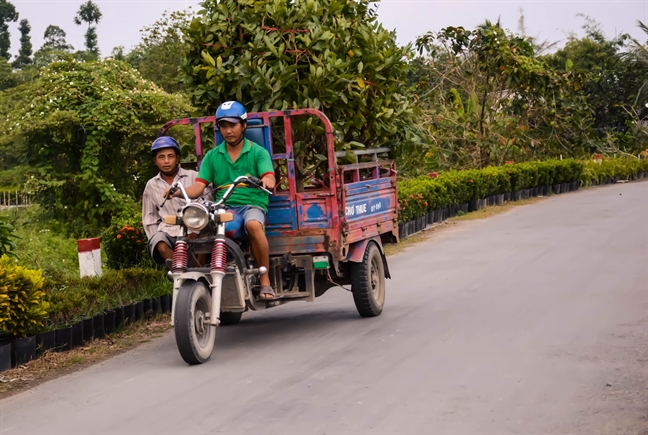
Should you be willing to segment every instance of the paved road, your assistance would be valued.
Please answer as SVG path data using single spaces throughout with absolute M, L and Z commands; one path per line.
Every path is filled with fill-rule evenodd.
M 648 434 L 648 182 L 605 187 L 563 195 L 485 220 L 460 224 L 390 259 L 393 280 L 389 283 L 387 305 L 382 317 L 361 320 L 356 314 L 351 295 L 341 290 L 329 292 L 314 304 L 296 304 L 246 316 L 240 325 L 220 329 L 216 352 L 208 364 L 191 368 L 182 363 L 171 335 L 82 371 L 48 383 L 0 402 L 1 433 L 117 434 L 214 433 L 609 433 Z

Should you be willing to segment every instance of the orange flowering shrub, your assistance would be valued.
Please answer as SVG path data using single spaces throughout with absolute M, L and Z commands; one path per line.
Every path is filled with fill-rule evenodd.
M 128 215 L 118 216 L 112 220 L 111 225 L 102 233 L 102 244 L 106 254 L 108 266 L 113 269 L 120 269 L 132 267 L 141 267 L 148 261 L 147 242 L 147 238 L 141 223 L 141 216 L 137 213 L 128 213 Z

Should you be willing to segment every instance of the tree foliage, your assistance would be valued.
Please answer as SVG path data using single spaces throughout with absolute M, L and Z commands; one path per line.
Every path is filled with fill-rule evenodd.
M 68 44 L 66 40 L 66 32 L 58 26 L 49 25 L 44 32 L 44 42 L 40 49 L 34 54 L 34 65 L 39 68 L 47 65 L 53 62 L 67 60 L 75 58 L 78 60 L 84 60 L 84 56 L 81 52 L 73 54 L 70 52 L 74 49 L 72 45 Z
M 49 49 L 67 51 L 73 50 L 73 47 L 67 43 L 66 39 L 67 35 L 65 31 L 61 28 L 53 25 L 49 25 L 46 29 L 44 33 L 44 43 L 42 47 L 44 49 Z
M 124 59 L 136 68 L 144 78 L 152 81 L 168 92 L 176 92 L 183 91 L 185 87 L 180 74 L 180 67 L 185 54 L 185 39 L 183 30 L 187 29 L 194 13 L 189 9 L 184 11 L 165 12 L 153 25 L 141 29 L 142 38 L 140 42 L 131 52 L 124 56 Z
M 449 167 L 470 167 L 502 164 L 507 160 L 517 159 L 522 160 L 571 152 L 574 147 L 587 148 L 591 112 L 585 100 L 574 93 L 585 81 L 585 76 L 575 71 L 558 72 L 536 57 L 534 45 L 529 38 L 505 31 L 499 23 L 486 22 L 474 30 L 468 30 L 461 27 L 450 27 L 421 36 L 416 43 L 420 53 L 425 53 L 425 57 L 417 59 L 410 79 L 417 84 L 418 101 L 423 111 L 421 122 L 431 135 L 435 145 L 428 155 L 429 163 Z
M 137 72 L 123 62 L 109 60 L 101 62 L 81 62 L 71 61 L 54 63 L 43 69 L 37 79 L 1 94 L 0 99 L 6 99 L 13 102 L 13 107 L 7 109 L 0 120 L 0 146 L 22 148 L 28 164 L 39 171 L 39 175 L 30 181 L 30 188 L 38 192 L 38 200 L 51 215 L 70 224 L 71 230 L 77 234 L 97 232 L 99 227 L 108 223 L 112 214 L 122 209 L 131 199 L 139 197 L 148 178 L 154 172 L 150 160 L 150 144 L 160 126 L 167 120 L 188 115 L 192 108 L 179 96 L 169 95 L 150 82 L 143 80 Z
M 33 52 L 30 33 L 31 27 L 27 19 L 20 20 L 20 25 L 19 30 L 21 34 L 20 42 L 21 44 L 18 56 L 13 63 L 13 67 L 17 69 L 21 69 L 33 62 L 31 58 Z
M 556 69 L 563 70 L 568 63 L 587 74 L 588 80 L 581 90 L 594 110 L 594 127 L 601 138 L 607 134 L 622 133 L 626 131 L 632 121 L 628 109 L 634 105 L 637 93 L 648 78 L 648 71 L 638 62 L 632 56 L 628 56 L 630 35 L 623 33 L 611 39 L 606 38 L 598 23 L 585 16 L 584 32 L 586 37 L 581 38 L 571 37 L 563 48 L 545 57 L 546 61 Z M 648 110 L 644 106 L 639 115 L 648 115 Z
M 8 60 L 12 57 L 9 51 L 11 44 L 8 23 L 18 21 L 19 15 L 13 4 L 6 0 L 0 0 L 0 57 L 3 57 Z
M 91 24 L 98 24 L 102 17 L 102 13 L 97 5 L 92 0 L 88 0 L 87 2 L 82 4 L 79 9 L 76 16 L 74 18 L 74 23 L 78 25 L 87 24 L 88 28 L 85 34 L 85 46 L 87 51 L 97 57 L 99 56 L 98 39 L 96 27 Z
M 239 100 L 252 112 L 260 111 L 311 108 L 322 110 L 334 124 L 338 150 L 350 150 L 357 146 L 393 146 L 396 151 L 410 150 L 420 141 L 414 121 L 414 111 L 406 81 L 409 66 L 406 61 L 411 55 L 409 47 L 398 47 L 394 34 L 384 29 L 377 21 L 373 0 L 297 0 L 290 2 L 270 0 L 207 0 L 187 31 L 188 53 L 183 65 L 184 79 L 196 107 L 207 113 L 213 112 L 220 103 L 227 100 Z M 298 180 L 316 171 L 321 160 L 321 126 L 312 120 L 301 124 L 297 119 L 293 125 L 296 141 L 294 146 Z

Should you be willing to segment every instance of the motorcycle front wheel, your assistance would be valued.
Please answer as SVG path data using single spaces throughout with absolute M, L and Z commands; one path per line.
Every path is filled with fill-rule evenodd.
M 216 327 L 209 325 L 207 316 L 211 307 L 211 296 L 205 283 L 198 281 L 185 281 L 179 290 L 176 302 L 174 324 L 174 328 L 177 347 L 184 361 L 189 364 L 201 364 L 207 361 L 211 356 L 214 346 Z

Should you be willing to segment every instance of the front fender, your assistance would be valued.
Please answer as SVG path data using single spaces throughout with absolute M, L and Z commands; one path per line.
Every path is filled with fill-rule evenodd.
M 198 272 L 184 272 L 176 279 L 174 283 L 174 287 L 180 288 L 184 282 L 188 280 L 195 281 L 204 281 L 210 287 L 212 283 L 212 279 L 210 274 L 206 274 Z

